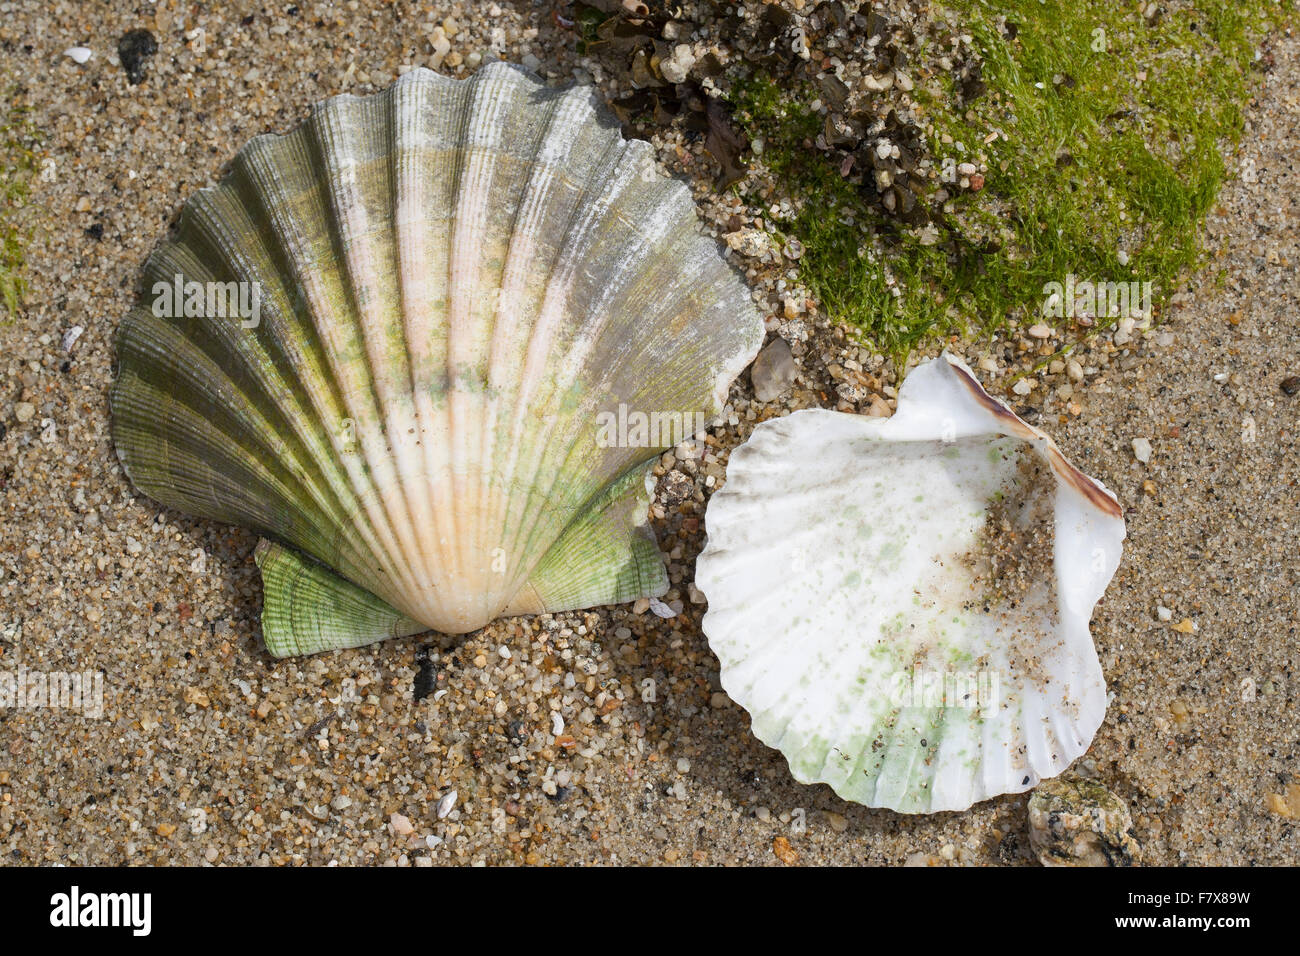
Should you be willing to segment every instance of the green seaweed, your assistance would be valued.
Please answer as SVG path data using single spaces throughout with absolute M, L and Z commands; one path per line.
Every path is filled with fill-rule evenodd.
M 1153 283 L 1156 308 L 1201 257 L 1200 226 L 1228 172 L 1224 159 L 1240 136 L 1259 39 L 1291 15 L 1292 2 L 1206 0 L 1170 5 L 1150 22 L 1133 6 L 1101 0 L 944 0 L 953 22 L 971 37 L 983 60 L 984 94 L 964 103 L 950 75 L 919 78 L 914 94 L 936 165 L 973 161 L 988 166 L 984 189 L 954 194 L 937 220 L 938 242 L 923 243 L 920 231 L 874 212 L 826 155 L 808 147 L 821 128 L 821 117 L 809 107 L 819 94 L 810 86 L 783 86 L 761 73 L 735 83 L 728 95 L 735 115 L 782 195 L 794 199 L 795 214 L 773 224 L 783 241 L 794 236 L 803 244 L 800 277 L 829 313 L 900 364 L 913 348 L 947 335 L 981 338 L 1041 310 L 1047 282 L 1064 282 L 1068 274 L 1093 281 Z M 1014 22 L 1014 37 L 999 25 Z
M 0 125 L 0 309 L 8 322 L 16 315 L 26 292 L 26 281 L 24 276 L 26 232 L 20 220 L 20 212 L 25 205 L 30 189 L 30 183 L 36 169 L 36 133 L 27 107 L 18 105 L 17 92 L 11 90 L 8 98 L 10 105 Z

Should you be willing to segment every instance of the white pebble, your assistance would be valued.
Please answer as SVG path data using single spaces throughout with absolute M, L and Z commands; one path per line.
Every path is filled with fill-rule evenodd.
M 452 811 L 457 801 L 458 795 L 458 791 L 454 789 L 443 796 L 437 804 L 436 813 L 438 819 L 445 819 Z
M 93 55 L 93 51 L 88 48 L 80 46 L 74 46 L 63 51 L 63 55 L 68 57 L 76 63 L 80 65 L 85 63 L 91 59 Z
M 1132 439 L 1132 447 L 1135 458 L 1140 462 L 1145 464 L 1149 462 L 1152 452 L 1152 446 L 1150 441 L 1145 438 Z

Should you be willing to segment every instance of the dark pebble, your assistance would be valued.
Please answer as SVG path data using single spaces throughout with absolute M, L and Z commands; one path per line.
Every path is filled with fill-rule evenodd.
M 1289 396 L 1293 396 L 1300 392 L 1300 375 L 1294 375 L 1280 381 L 1280 387 L 1285 394 Z
M 102 223 L 95 223 L 85 229 L 85 234 L 97 241 L 102 241 L 104 230 Z
M 664 502 L 667 507 L 675 507 L 692 495 L 695 489 L 694 480 L 674 469 L 665 474 L 659 483 Z
M 151 33 L 145 29 L 137 29 L 128 32 L 121 37 L 118 43 L 118 55 L 122 65 L 126 71 L 129 85 L 137 85 L 143 81 L 145 61 L 158 51 L 157 42 Z
M 416 702 L 422 700 L 434 691 L 437 683 L 435 666 L 426 651 L 421 650 L 416 657 L 417 671 L 413 683 L 413 697 Z

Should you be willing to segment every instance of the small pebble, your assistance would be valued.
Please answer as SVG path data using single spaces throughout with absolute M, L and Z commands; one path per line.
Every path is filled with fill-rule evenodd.
M 153 35 L 146 29 L 136 29 L 128 32 L 121 37 L 118 43 L 118 58 L 126 72 L 129 85 L 138 85 L 145 79 L 145 63 L 158 51 L 157 43 Z
M 778 398 L 789 390 L 797 375 L 797 368 L 789 345 L 784 339 L 777 337 L 761 351 L 751 367 L 751 381 L 753 385 L 756 401 L 767 402 Z

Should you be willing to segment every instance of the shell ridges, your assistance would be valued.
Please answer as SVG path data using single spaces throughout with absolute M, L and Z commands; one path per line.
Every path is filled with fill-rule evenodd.
M 626 141 L 589 88 L 551 89 L 519 67 L 490 63 L 465 82 L 414 69 L 383 93 L 333 97 L 287 134 L 257 136 L 239 152 L 226 179 L 187 202 L 172 240 L 160 246 L 145 266 L 145 293 L 123 322 L 112 402 L 114 440 L 127 474 L 139 490 L 178 510 L 247 527 L 297 555 L 262 551 L 267 589 L 295 580 L 298 615 L 275 613 L 263 626 L 297 628 L 336 604 L 362 644 L 400 620 L 451 633 L 473 630 L 500 614 L 563 610 L 663 593 L 668 583 L 646 517 L 645 467 L 665 445 L 601 445 L 596 439 L 598 417 L 620 406 L 715 416 L 726 390 L 761 345 L 762 325 L 746 287 L 699 225 L 687 188 L 656 173 L 647 144 Z M 212 287 L 255 291 L 257 316 L 212 314 Z M 297 653 L 343 645 L 338 630 L 318 639 L 290 634 L 267 642 Z M 174 284 L 178 304 L 192 287 L 209 290 L 195 315 L 157 307 L 160 294 Z M 360 617 L 344 610 L 354 600 L 328 573 L 380 602 Z

